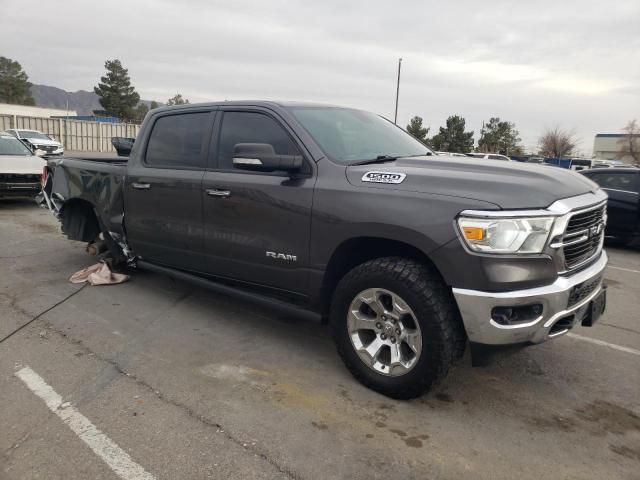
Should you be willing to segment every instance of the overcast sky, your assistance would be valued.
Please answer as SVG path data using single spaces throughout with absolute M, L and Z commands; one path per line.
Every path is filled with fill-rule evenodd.
M 591 155 L 594 133 L 618 133 L 628 120 L 640 117 L 640 0 L 447 1 L 292 1 L 139 0 L 90 2 L 81 0 L 33 1 L 0 0 L 1 54 L 20 61 L 33 82 L 72 90 L 91 90 L 103 72 L 104 59 L 119 58 L 128 69 L 134 85 L 144 99 L 164 101 L 178 91 L 193 101 L 236 99 L 273 99 L 317 101 L 364 108 L 393 119 L 398 56 L 403 58 L 398 123 L 405 125 L 414 114 L 422 116 L 432 135 L 451 113 L 463 115 L 477 142 L 482 122 L 494 115 L 516 123 L 526 148 L 533 148 L 542 129 L 559 125 L 577 132 L 582 152 Z

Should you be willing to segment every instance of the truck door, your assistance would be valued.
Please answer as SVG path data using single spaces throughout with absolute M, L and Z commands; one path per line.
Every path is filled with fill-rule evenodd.
M 204 216 L 204 247 L 207 257 L 207 268 L 210 274 L 305 294 L 307 287 L 309 246 L 313 189 L 315 179 L 313 162 L 305 158 L 303 169 L 298 173 L 245 171 L 233 166 L 233 149 L 237 143 L 266 143 L 272 145 L 276 153 L 285 155 L 302 154 L 303 149 L 287 126 L 266 109 L 221 108 L 214 130 L 214 140 L 210 156 L 210 168 L 204 175 L 202 196 Z
M 203 240 L 202 195 L 201 191 L 214 115 L 213 110 L 190 110 L 167 112 L 152 119 L 151 132 L 134 161 L 129 163 L 125 187 L 125 224 L 128 238 L 136 254 L 148 261 L 189 270 L 202 270 Z

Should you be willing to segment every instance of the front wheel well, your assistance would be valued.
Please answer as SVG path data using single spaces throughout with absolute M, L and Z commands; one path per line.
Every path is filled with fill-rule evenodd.
M 345 241 L 336 248 L 327 265 L 323 279 L 321 299 L 321 310 L 323 315 L 327 314 L 329 310 L 333 293 L 339 281 L 350 271 L 357 266 L 370 260 L 383 257 L 398 257 L 409 258 L 430 266 L 440 275 L 434 264 L 424 252 L 414 246 L 401 241 L 375 237 L 359 237 Z

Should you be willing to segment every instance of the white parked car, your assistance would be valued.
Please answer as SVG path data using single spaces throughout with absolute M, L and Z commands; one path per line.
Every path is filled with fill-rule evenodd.
M 36 149 L 43 150 L 46 155 L 61 155 L 65 152 L 62 143 L 56 140 L 50 136 L 36 130 L 20 129 L 9 129 L 7 132 L 31 146 L 34 150 Z
M 460 157 L 466 157 L 466 155 L 462 153 L 449 152 L 439 151 L 434 152 L 438 155 L 442 155 Z
M 489 153 L 468 153 L 467 156 L 475 158 L 488 159 L 506 161 L 511 161 L 511 159 L 507 156 L 499 154 Z
M 37 195 L 41 189 L 41 178 L 44 166 L 46 165 L 46 160 L 35 154 L 19 140 L 13 136 L 5 132 L 0 132 L 0 198 L 8 197 L 31 196 Z

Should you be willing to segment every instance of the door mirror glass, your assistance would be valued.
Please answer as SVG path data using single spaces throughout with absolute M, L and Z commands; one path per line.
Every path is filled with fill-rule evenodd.
M 239 143 L 234 145 L 233 154 L 233 164 L 235 168 L 260 171 L 298 171 L 302 166 L 302 156 L 298 155 L 289 155 L 277 154 L 274 148 L 271 144 L 261 143 Z

